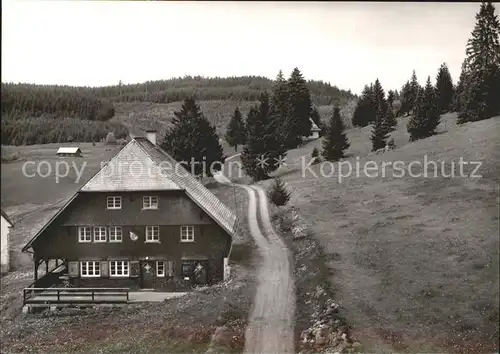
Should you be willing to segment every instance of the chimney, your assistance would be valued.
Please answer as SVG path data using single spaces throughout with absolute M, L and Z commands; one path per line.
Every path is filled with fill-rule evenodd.
M 146 136 L 149 141 L 154 145 L 156 145 L 156 130 L 147 130 L 146 132 Z

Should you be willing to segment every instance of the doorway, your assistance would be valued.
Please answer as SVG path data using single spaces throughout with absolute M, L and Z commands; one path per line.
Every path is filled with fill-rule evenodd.
M 140 262 L 141 276 L 141 288 L 146 289 L 152 289 L 154 284 L 154 276 L 155 274 L 154 261 L 148 260 L 143 260 Z

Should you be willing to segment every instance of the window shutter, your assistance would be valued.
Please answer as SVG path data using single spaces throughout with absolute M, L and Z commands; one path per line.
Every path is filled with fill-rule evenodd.
M 100 271 L 101 277 L 109 277 L 109 262 L 107 261 L 101 261 L 100 264 Z
M 173 264 L 173 260 L 172 262 L 171 260 L 167 262 L 167 265 L 166 276 L 171 277 L 175 276 L 174 275 Z
M 139 261 L 130 261 L 130 276 L 133 277 L 138 277 L 139 275 Z
M 79 262 L 77 261 L 71 261 L 69 262 L 68 263 L 68 276 L 71 277 L 79 277 Z

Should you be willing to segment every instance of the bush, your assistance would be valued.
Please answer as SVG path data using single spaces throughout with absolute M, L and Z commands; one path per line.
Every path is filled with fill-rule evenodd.
M 318 147 L 314 147 L 314 149 L 312 151 L 311 155 L 311 159 L 315 160 L 314 161 L 314 163 L 316 163 L 320 162 L 320 154 L 318 149 L 316 148 Z
M 105 143 L 109 145 L 114 144 L 112 145 L 117 144 L 117 140 L 113 132 L 109 132 L 106 137 Z
M 394 139 L 392 137 L 388 142 L 387 144 L 390 149 L 392 150 L 396 148 Z
M 287 189 L 284 183 L 280 178 L 276 178 L 273 185 L 272 185 L 268 191 L 268 197 L 271 202 L 275 205 L 278 206 L 282 206 L 288 203 L 289 199 L 290 201 L 291 194 Z

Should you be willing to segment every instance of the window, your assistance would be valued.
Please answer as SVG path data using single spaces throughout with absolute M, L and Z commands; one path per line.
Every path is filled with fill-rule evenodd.
M 143 209 L 158 209 L 158 197 L 156 196 L 144 196 L 143 199 Z
M 94 242 L 106 242 L 106 227 L 102 227 L 98 226 L 99 227 L 94 227 Z
M 110 261 L 110 276 L 129 276 L 129 262 L 127 261 Z
M 98 261 L 82 261 L 84 262 L 80 262 L 81 276 L 82 277 L 100 277 L 100 262 Z
M 158 242 L 160 241 L 159 236 L 159 226 L 146 226 L 146 238 L 145 242 Z
M 120 196 L 108 196 L 107 199 L 107 209 L 121 209 L 122 207 L 122 200 Z
M 120 226 L 110 226 L 109 229 L 109 242 L 122 242 L 123 236 L 122 227 Z
M 92 228 L 90 227 L 79 227 L 78 232 L 79 237 L 78 235 L 79 242 L 92 242 Z
M 156 269 L 156 273 L 157 277 L 164 277 L 165 275 L 165 261 L 157 261 L 156 264 L 157 265 Z
M 181 242 L 194 242 L 194 226 L 181 226 Z

